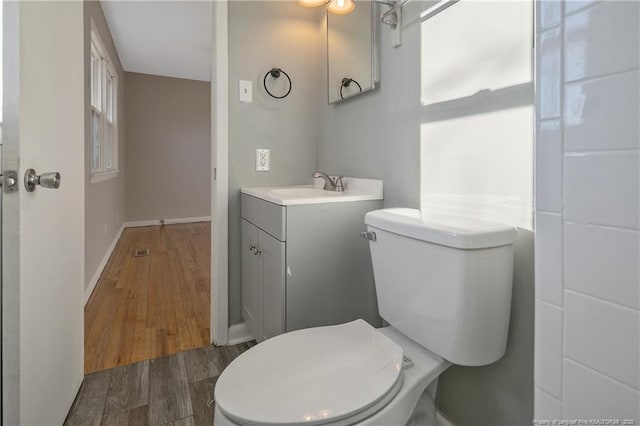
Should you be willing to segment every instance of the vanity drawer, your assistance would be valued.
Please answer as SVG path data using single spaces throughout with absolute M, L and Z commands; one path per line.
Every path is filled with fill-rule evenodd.
M 246 194 L 241 194 L 241 217 L 245 219 L 274 237 L 281 241 L 286 241 L 286 207 L 275 204 Z

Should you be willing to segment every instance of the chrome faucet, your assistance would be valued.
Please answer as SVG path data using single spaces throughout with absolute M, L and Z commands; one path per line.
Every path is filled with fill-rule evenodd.
M 344 176 L 340 176 L 333 178 L 325 173 L 320 171 L 316 171 L 313 175 L 314 178 L 321 178 L 325 181 L 323 189 L 330 191 L 343 192 L 344 190 L 343 180 Z

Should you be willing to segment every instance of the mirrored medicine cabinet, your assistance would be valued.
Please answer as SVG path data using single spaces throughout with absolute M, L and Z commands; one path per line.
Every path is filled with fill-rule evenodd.
M 377 15 L 377 6 L 370 0 L 355 0 L 355 9 L 350 13 L 343 15 L 327 13 L 327 50 L 328 100 L 329 104 L 337 103 L 373 90 L 378 80 L 377 71 Z

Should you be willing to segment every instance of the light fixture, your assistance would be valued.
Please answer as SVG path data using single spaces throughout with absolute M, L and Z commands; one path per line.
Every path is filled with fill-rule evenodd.
M 343 15 L 351 13 L 356 7 L 354 0 L 298 0 L 298 4 L 305 7 L 316 7 L 326 5 L 328 12 L 334 14 Z
M 298 0 L 298 4 L 305 7 L 317 7 L 323 5 L 327 3 L 327 0 Z
M 354 0 L 331 0 L 327 5 L 328 12 L 335 14 L 342 15 L 349 14 L 354 10 L 356 6 Z

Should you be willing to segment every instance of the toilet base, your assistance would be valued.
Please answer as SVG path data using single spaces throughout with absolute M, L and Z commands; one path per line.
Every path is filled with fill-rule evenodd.
M 437 389 L 437 385 L 438 379 L 436 378 L 421 395 L 417 402 L 416 407 L 407 424 L 407 426 L 437 426 L 435 402 L 435 397 Z

